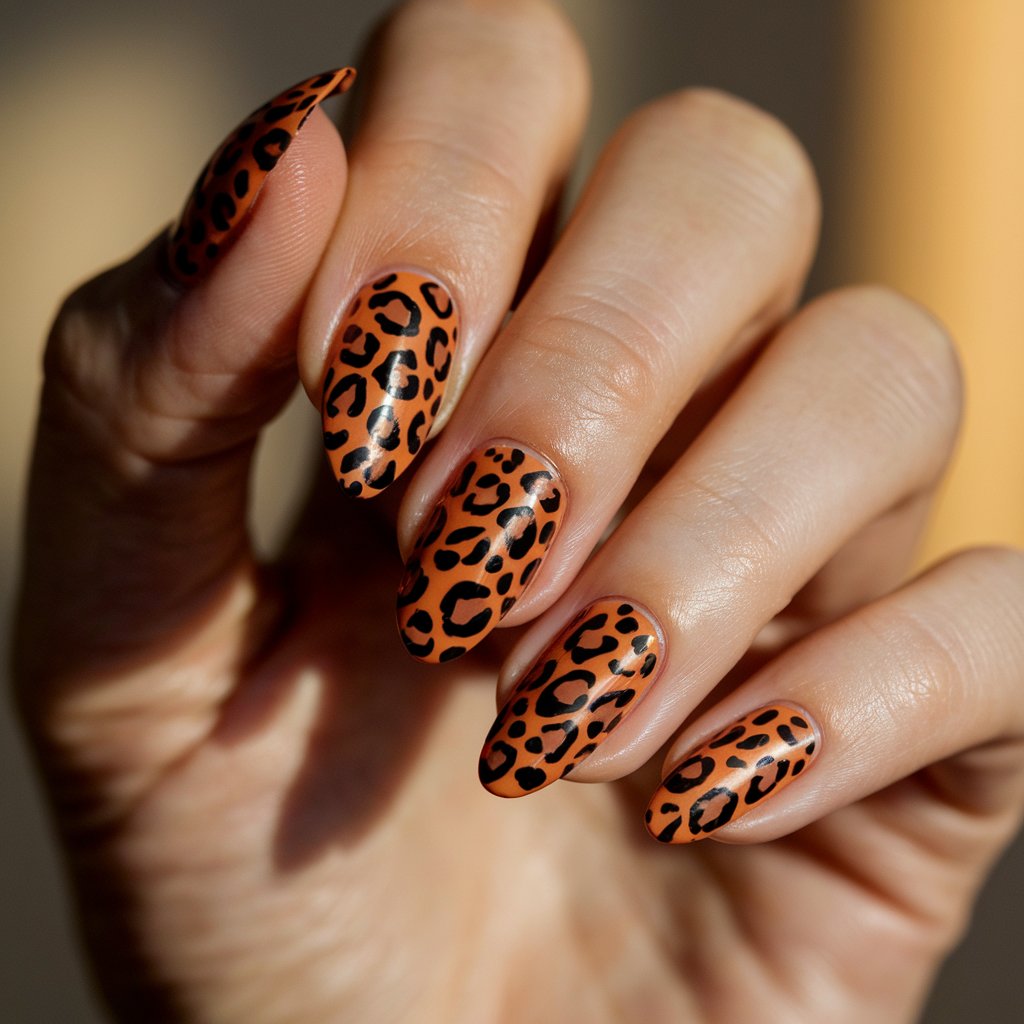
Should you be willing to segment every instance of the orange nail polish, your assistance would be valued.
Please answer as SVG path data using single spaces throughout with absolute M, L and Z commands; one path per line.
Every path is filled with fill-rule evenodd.
M 518 446 L 507 443 L 496 443 L 474 453 L 462 467 L 433 512 L 408 561 L 398 597 L 398 623 L 403 642 L 414 657 L 434 664 L 454 659 L 478 644 L 509 612 L 539 568 L 565 512 L 564 484 L 550 466 Z
M 355 69 L 348 67 L 326 72 L 303 81 L 282 93 L 252 113 L 219 146 L 201 172 L 180 216 L 168 235 L 164 268 L 178 284 L 193 285 L 202 280 L 239 231 L 265 180 L 314 109 L 328 97 L 347 90 L 355 80 Z
M 440 407 L 458 337 L 459 318 L 451 297 L 441 283 L 417 273 L 401 271 L 383 275 L 363 287 L 353 300 L 337 330 L 323 386 L 322 417 L 324 446 L 335 477 L 347 494 L 370 498 L 391 484 L 410 465 L 422 445 Z
M 637 704 L 653 683 L 661 654 L 661 642 L 655 624 L 632 603 L 619 598 L 606 598 L 587 607 L 554 641 L 510 695 L 489 733 L 480 756 L 479 779 L 490 792 L 503 797 L 517 797 L 546 786 L 565 776 L 596 749 Z
M 803 711 L 784 702 L 757 709 L 725 729 L 678 764 L 657 789 L 646 813 L 647 830 L 662 843 L 683 844 L 701 840 L 719 828 L 742 817 L 768 796 L 781 791 L 803 773 L 817 754 L 818 743 L 815 732 Z

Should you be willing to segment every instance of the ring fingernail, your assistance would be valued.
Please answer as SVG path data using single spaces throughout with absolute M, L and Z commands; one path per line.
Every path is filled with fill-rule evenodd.
M 782 790 L 803 773 L 817 754 L 818 742 L 815 732 L 804 711 L 789 704 L 777 703 L 757 709 L 723 730 L 680 762 L 658 787 L 646 813 L 647 830 L 660 842 L 681 844 L 697 841 L 753 809 L 765 798 Z
M 168 234 L 165 264 L 168 272 L 179 284 L 192 285 L 201 281 L 241 228 L 265 180 L 315 108 L 329 97 L 347 90 L 355 80 L 355 69 L 347 67 L 326 72 L 298 83 L 256 110 L 228 135 L 205 165 L 177 221 Z
M 348 494 L 370 498 L 391 484 L 411 464 L 428 433 L 441 404 L 458 336 L 459 318 L 450 294 L 438 281 L 415 272 L 402 271 L 385 274 L 365 285 L 351 302 L 336 331 L 323 388 L 322 417 L 324 446 L 337 481 Z
M 565 514 L 564 483 L 547 463 L 517 446 L 498 442 L 474 453 L 462 466 L 433 512 L 408 561 L 398 597 L 398 622 L 402 639 L 411 654 L 421 660 L 436 663 L 452 660 L 478 644 L 513 607 L 529 582 L 535 576 Z
M 607 598 L 590 605 L 566 627 L 515 688 L 493 724 L 480 756 L 479 773 L 482 785 L 497 796 L 516 797 L 541 788 L 569 774 L 578 763 L 592 753 L 638 703 L 654 681 L 663 646 L 653 621 L 633 604 L 620 598 Z

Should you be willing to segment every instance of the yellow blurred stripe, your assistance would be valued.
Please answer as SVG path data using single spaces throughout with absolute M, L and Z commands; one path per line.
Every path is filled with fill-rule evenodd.
M 963 441 L 928 536 L 924 557 L 930 558 L 966 543 L 1001 542 L 1024 544 L 1024 106 L 1024 2 L 1012 0 L 865 0 L 852 4 L 851 150 L 845 155 L 850 174 L 842 215 L 847 278 L 884 280 L 916 298 L 940 315 L 960 343 L 967 377 L 968 407 Z

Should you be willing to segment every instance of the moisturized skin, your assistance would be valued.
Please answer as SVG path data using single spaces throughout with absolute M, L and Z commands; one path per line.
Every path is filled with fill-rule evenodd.
M 480 755 L 479 774 L 482 784 L 493 794 L 504 797 L 517 797 L 544 787 L 565 776 L 596 749 L 639 702 L 654 681 L 661 656 L 661 644 L 655 624 L 633 604 L 615 597 L 597 601 L 578 615 L 541 656 L 512 693 L 495 720 Z
M 565 512 L 564 485 L 549 465 L 519 447 L 498 443 L 475 453 L 462 467 L 424 528 L 408 562 L 398 596 L 398 620 L 401 637 L 409 653 L 423 661 L 434 663 L 450 661 L 477 645 L 509 612 L 539 568 Z
M 187 286 L 199 283 L 209 272 L 240 230 L 266 179 L 312 112 L 328 97 L 347 91 L 354 82 L 356 73 L 350 66 L 325 72 L 299 82 L 258 108 L 225 138 L 204 167 L 177 221 L 168 234 L 165 261 L 166 272 L 179 283 Z
M 783 702 L 757 709 L 725 729 L 678 764 L 662 782 L 652 798 L 645 818 L 648 830 L 660 842 L 682 844 L 698 841 L 725 825 L 742 817 L 766 798 L 784 789 L 806 770 L 818 751 L 816 735 L 804 712 Z
M 432 279 L 413 272 L 400 271 L 381 276 L 362 288 L 353 300 L 337 330 L 323 386 L 322 415 L 324 445 L 333 473 L 346 494 L 370 498 L 388 486 L 409 467 L 422 445 L 440 407 L 458 337 L 459 319 L 452 299 L 444 287 Z
M 116 1021 L 239 1024 L 475 1024 L 826 1021 L 830 1024 L 909 1024 L 968 917 L 979 884 L 1021 820 L 1024 799 L 1024 554 L 990 549 L 958 553 L 908 584 L 909 547 L 956 435 L 959 378 L 941 327 L 911 302 L 874 286 L 828 292 L 797 310 L 816 230 L 814 181 L 796 142 L 773 117 L 714 90 L 683 90 L 644 104 L 614 133 L 554 249 L 534 244 L 543 207 L 572 170 L 590 88 L 582 49 L 556 0 L 413 0 L 382 22 L 366 74 L 374 85 L 348 153 L 327 117 L 311 115 L 208 283 L 185 294 L 155 273 L 163 238 L 63 301 L 50 337 L 29 496 L 12 663 L 18 706 L 43 774 L 94 974 Z M 536 620 L 513 662 L 522 681 L 539 647 L 598 597 L 642 601 L 662 627 L 657 680 L 603 746 L 540 797 L 500 802 L 481 789 L 475 770 L 508 644 L 489 641 L 444 666 L 421 666 L 395 637 L 395 528 L 406 553 L 467 458 L 518 487 L 524 466 L 505 471 L 498 442 L 557 455 L 560 524 L 528 591 L 500 625 Z M 467 386 L 394 518 L 396 502 L 348 500 L 333 483 L 314 487 L 276 557 L 250 534 L 253 449 L 298 382 L 319 408 L 333 333 L 360 288 L 396 268 L 421 268 L 450 285 L 464 326 L 451 373 Z M 813 724 L 825 751 L 788 792 L 691 850 L 674 850 L 645 836 L 642 766 L 672 742 L 667 770 L 737 717 L 783 699 Z M 430 549 L 451 552 L 408 605 L 435 609 L 448 584 L 479 571 L 474 539 L 445 543 L 446 528 Z M 446 650 L 477 641 L 445 634 L 438 619 L 407 637 Z M 506 596 L 458 604 L 457 623 L 488 608 L 492 625 Z M 348 44 L 321 23 L 315 45 Z M 542 547 L 519 558 L 509 590 Z

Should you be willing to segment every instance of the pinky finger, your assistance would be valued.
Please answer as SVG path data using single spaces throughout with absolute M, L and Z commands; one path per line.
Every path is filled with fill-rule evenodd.
M 977 826 L 973 835 L 959 835 L 959 844 L 980 838 L 984 860 L 1007 838 L 1007 829 L 989 825 L 1015 826 L 1024 792 L 1024 558 L 1011 550 L 977 549 L 951 558 L 895 593 L 810 636 L 771 663 L 686 729 L 668 751 L 665 777 L 652 798 L 646 817 L 649 832 L 662 842 L 687 843 L 711 837 L 732 843 L 753 843 L 778 838 L 883 790 L 927 768 L 932 784 L 900 795 L 904 825 L 932 846 L 949 837 L 936 834 L 935 794 L 970 813 L 963 817 Z M 881 799 L 870 809 L 883 812 Z

